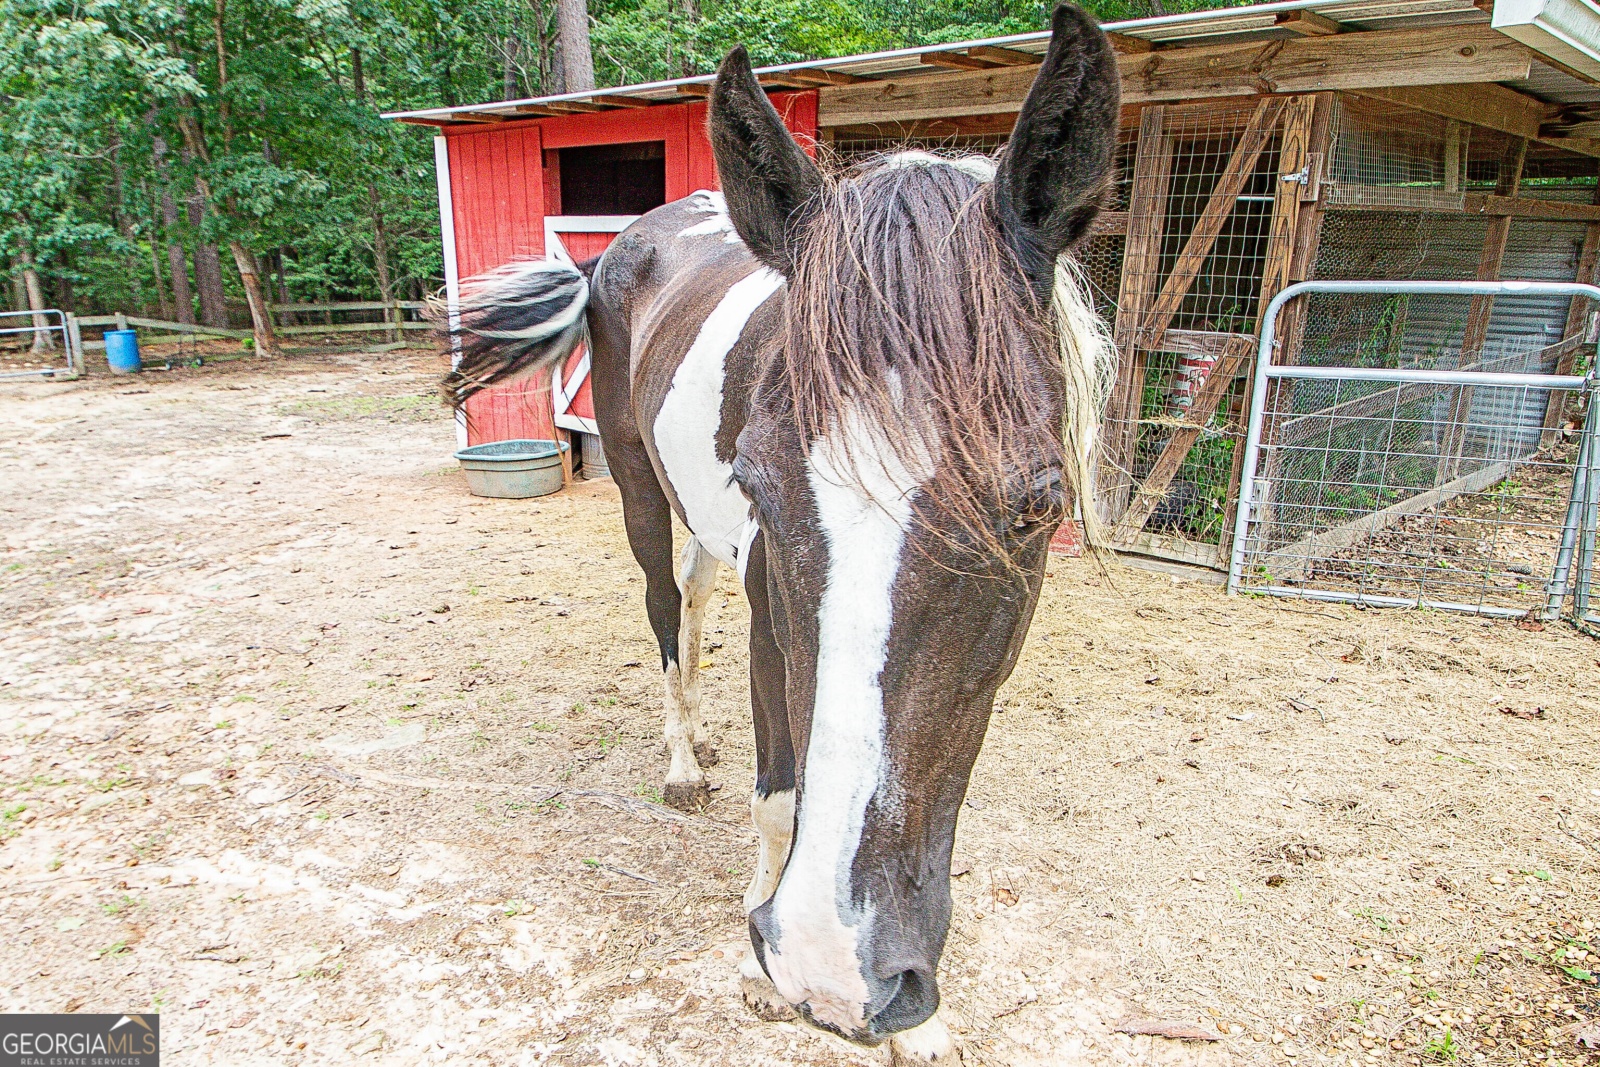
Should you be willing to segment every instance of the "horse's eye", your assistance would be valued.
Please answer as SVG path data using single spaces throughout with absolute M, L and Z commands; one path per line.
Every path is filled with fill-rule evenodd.
M 1011 500 L 1012 526 L 1013 531 L 1023 531 L 1036 525 L 1061 519 L 1067 497 L 1060 468 L 1051 467 L 1034 471 L 1026 483 L 1019 485 Z

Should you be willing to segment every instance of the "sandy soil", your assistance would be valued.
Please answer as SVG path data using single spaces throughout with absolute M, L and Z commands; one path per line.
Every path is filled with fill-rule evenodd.
M 744 605 L 727 574 L 708 623 L 707 706 L 722 752 L 715 803 L 704 817 L 683 817 L 654 804 L 664 767 L 655 658 L 613 485 L 596 481 L 536 502 L 472 499 L 449 458 L 453 432 L 431 399 L 432 357 L 388 355 L 215 365 L 130 379 L 0 385 L 0 929 L 0 1010 L 161 1010 L 169 1063 L 884 1064 L 888 1055 L 747 1013 L 734 976 L 754 836 L 746 823 L 753 762 L 745 702 Z M 955 917 L 942 985 L 969 1064 L 1583 1062 L 1600 1010 L 1593 979 L 1600 886 L 1600 645 L 1559 623 L 1536 631 L 1439 613 L 1384 613 L 1224 595 L 1204 580 L 1057 560 L 1017 675 L 1003 691 L 958 836 Z M 1180 1023 L 1221 1037 L 1214 1042 L 1116 1034 L 1116 1025 Z

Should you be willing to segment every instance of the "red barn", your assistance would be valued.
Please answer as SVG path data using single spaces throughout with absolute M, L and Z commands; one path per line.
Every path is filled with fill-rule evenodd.
M 639 214 L 702 189 L 719 188 L 705 127 L 706 103 L 696 102 L 650 106 L 642 105 L 605 108 L 596 104 L 569 104 L 522 109 L 542 117 L 485 122 L 458 121 L 442 127 L 435 144 L 448 296 L 453 300 L 461 280 L 516 258 L 549 255 L 580 261 L 598 254 Z M 596 436 L 586 352 L 577 352 L 556 381 L 525 382 L 486 391 L 470 401 L 460 433 L 466 445 L 516 438 L 556 439 L 569 430 Z M 814 143 L 817 129 L 816 92 L 778 93 L 772 98 L 794 133 Z M 563 106 L 575 113 L 555 114 Z

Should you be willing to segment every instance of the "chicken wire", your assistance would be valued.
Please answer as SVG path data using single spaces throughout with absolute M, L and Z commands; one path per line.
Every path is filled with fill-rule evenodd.
M 1341 283 L 1312 283 L 1285 292 L 1309 291 L 1308 302 L 1349 305 L 1353 298 L 1370 296 L 1382 301 L 1335 343 L 1322 344 L 1312 367 L 1273 367 L 1254 396 L 1251 429 L 1256 445 L 1245 457 L 1248 492 L 1234 546 L 1229 586 L 1243 590 L 1388 605 L 1431 605 L 1494 615 L 1554 615 L 1573 585 L 1586 597 L 1596 565 L 1582 550 L 1581 529 L 1593 540 L 1593 516 L 1575 526 L 1583 486 L 1581 455 L 1593 455 L 1594 415 L 1583 432 L 1550 424 L 1547 415 L 1571 392 L 1584 393 L 1592 412 L 1594 344 L 1581 336 L 1552 347 L 1537 332 L 1518 341 L 1508 332 L 1465 361 L 1460 350 L 1460 326 L 1470 313 L 1473 292 L 1417 292 L 1417 283 L 1389 283 L 1390 293 L 1315 292 Z M 1511 290 L 1511 295 L 1568 300 L 1579 287 L 1568 285 L 1537 293 Z
M 1253 334 L 1278 182 L 1279 138 L 1274 130 L 1250 168 L 1213 244 L 1160 338 L 1135 340 L 1133 335 L 1149 323 L 1118 323 L 1126 358 L 1136 360 L 1140 386 L 1133 418 L 1108 419 L 1108 436 L 1132 442 L 1126 454 L 1100 472 L 1107 497 L 1120 502 L 1146 477 L 1175 431 L 1186 423 L 1191 402 L 1219 357 L 1216 346 L 1192 343 L 1194 333 Z M 1119 196 L 1124 204 L 1131 198 L 1128 186 L 1135 168 L 1158 174 L 1159 214 L 1129 221 L 1156 238 L 1153 254 L 1135 263 L 1124 258 L 1125 243 L 1115 251 L 1124 276 L 1117 280 L 1122 294 L 1142 290 L 1151 301 L 1166 284 L 1235 153 L 1257 104 L 1253 101 L 1164 108 L 1160 136 L 1142 140 L 1131 153 Z M 1236 385 L 1210 419 L 1143 529 L 1213 546 L 1220 542 L 1224 530 L 1242 430 L 1240 388 Z

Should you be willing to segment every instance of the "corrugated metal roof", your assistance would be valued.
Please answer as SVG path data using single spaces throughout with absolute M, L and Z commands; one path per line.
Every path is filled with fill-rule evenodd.
M 1279 15 L 1307 10 L 1358 31 L 1490 23 L 1490 15 L 1469 0 L 1287 0 L 1215 11 L 1195 12 L 1105 24 L 1105 30 L 1171 47 L 1296 37 L 1295 33 L 1277 24 Z M 1048 47 L 1049 31 L 762 67 L 755 72 L 770 82 L 786 80 L 796 86 L 823 84 L 830 73 L 868 80 L 949 69 L 922 61 L 922 55 L 963 51 L 980 46 L 994 46 L 1041 55 Z M 458 107 L 385 113 L 384 118 L 438 122 L 475 115 L 511 117 L 533 113 L 560 113 L 564 104 L 582 111 L 596 99 L 627 97 L 647 102 L 665 102 L 702 97 L 715 76 L 709 75 Z M 1552 67 L 1536 64 L 1524 90 L 1552 103 L 1574 103 L 1600 100 L 1599 89 Z

